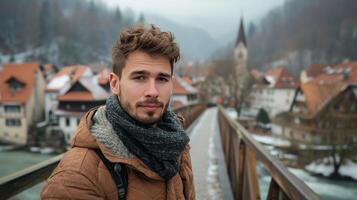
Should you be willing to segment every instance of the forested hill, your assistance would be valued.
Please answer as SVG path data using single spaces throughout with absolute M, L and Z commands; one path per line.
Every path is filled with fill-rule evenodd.
M 173 31 L 181 48 L 183 60 L 202 60 L 208 58 L 218 46 L 217 42 L 204 30 L 177 24 L 158 15 L 152 15 L 135 17 L 134 11 L 130 9 L 113 8 L 109 8 L 100 0 L 0 0 L 0 64 L 10 62 L 38 61 L 44 63 L 51 63 L 61 66 L 72 64 L 88 64 L 102 62 L 107 63 L 111 61 L 111 48 L 117 37 L 118 32 L 125 27 L 130 26 L 139 22 L 152 23 L 159 26 L 165 30 Z
M 106 61 L 110 60 L 110 50 L 119 30 L 123 27 L 136 23 L 132 12 L 123 12 L 119 7 L 110 9 L 98 1 L 70 0 L 10 0 L 0 0 L 0 59 L 0 63 L 16 59 L 13 55 L 17 55 L 18 59 L 29 60 L 35 60 L 60 64 L 88 63 L 93 62 Z
M 270 67 L 276 65 L 283 65 L 289 67 L 296 75 L 302 69 L 307 67 L 310 63 L 336 63 L 341 62 L 347 59 L 353 60 L 357 59 L 357 0 L 286 0 L 283 6 L 277 8 L 268 13 L 259 24 L 250 24 L 247 31 L 248 37 L 249 61 L 249 66 L 256 68 Z

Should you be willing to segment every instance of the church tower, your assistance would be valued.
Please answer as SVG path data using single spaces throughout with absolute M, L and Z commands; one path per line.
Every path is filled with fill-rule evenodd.
M 237 73 L 240 72 L 246 72 L 247 70 L 247 63 L 248 55 L 247 44 L 245 35 L 243 18 L 241 18 L 238 36 L 236 40 L 236 42 L 234 52 L 234 57 L 237 69 L 236 68 Z

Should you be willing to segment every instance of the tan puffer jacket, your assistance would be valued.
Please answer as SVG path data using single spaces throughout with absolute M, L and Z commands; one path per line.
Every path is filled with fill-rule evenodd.
M 82 119 L 76 132 L 72 140 L 72 149 L 65 153 L 64 157 L 49 178 L 41 194 L 41 199 L 118 199 L 117 189 L 109 171 L 94 151 L 94 149 L 100 148 L 106 158 L 112 162 L 118 162 L 123 163 L 127 166 L 128 180 L 128 189 L 126 199 L 130 200 L 153 199 L 159 200 L 164 199 L 172 200 L 177 199 L 195 199 L 195 193 L 189 149 L 189 145 L 186 146 L 181 157 L 181 164 L 179 172 L 172 178 L 166 182 L 156 173 L 152 171 L 140 160 L 135 156 L 131 158 L 115 155 L 92 135 L 90 131 L 93 116 L 97 109 L 93 109 L 86 114 Z

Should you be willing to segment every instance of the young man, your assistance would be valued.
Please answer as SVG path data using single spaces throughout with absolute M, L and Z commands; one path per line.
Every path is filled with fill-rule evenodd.
M 107 99 L 106 105 L 90 110 L 82 119 L 72 141 L 72 149 L 67 152 L 48 180 L 41 194 L 41 199 L 118 199 L 118 190 L 112 175 L 96 151 L 100 150 L 106 159 L 113 163 L 118 163 L 125 168 L 127 184 L 125 199 L 195 199 L 195 194 L 189 150 L 189 139 L 182 127 L 182 120 L 168 109 L 170 97 L 173 89 L 172 81 L 174 64 L 180 57 L 179 49 L 170 32 L 163 32 L 158 28 L 153 26 L 148 28 L 142 27 L 134 27 L 121 32 L 119 41 L 113 46 L 112 54 L 113 62 L 113 71 L 109 76 L 110 85 L 113 95 Z

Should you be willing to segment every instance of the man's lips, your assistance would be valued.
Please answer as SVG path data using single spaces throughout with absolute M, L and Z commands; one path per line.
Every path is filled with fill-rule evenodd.
M 155 108 L 158 108 L 162 106 L 159 104 L 144 104 L 142 105 L 138 105 L 141 107 Z
M 139 106 L 141 107 L 148 111 L 155 111 L 160 108 L 163 107 L 159 104 L 144 104 Z
M 141 107 L 148 111 L 155 111 L 160 108 L 163 107 L 163 104 L 159 102 L 151 103 L 144 102 L 142 103 L 138 103 L 138 107 Z

